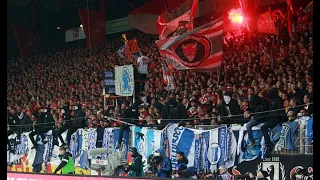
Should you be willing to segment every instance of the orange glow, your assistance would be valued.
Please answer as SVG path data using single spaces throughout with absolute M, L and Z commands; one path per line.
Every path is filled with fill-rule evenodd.
M 234 23 L 242 24 L 244 19 L 243 15 L 241 11 L 241 9 L 231 9 L 228 14 L 230 15 L 228 17 L 231 22 Z

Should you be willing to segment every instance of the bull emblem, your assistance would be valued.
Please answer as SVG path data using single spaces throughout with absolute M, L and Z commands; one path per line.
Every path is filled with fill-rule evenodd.
M 182 45 L 183 53 L 185 57 L 189 60 L 189 62 L 193 61 L 197 53 L 197 43 L 194 44 L 190 43 L 185 45 L 183 43 Z

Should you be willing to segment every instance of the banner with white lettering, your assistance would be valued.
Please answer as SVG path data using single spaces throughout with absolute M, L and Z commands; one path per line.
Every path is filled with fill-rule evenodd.
M 134 70 L 132 65 L 128 65 L 124 66 L 116 66 L 115 69 L 115 91 L 116 95 L 123 96 L 132 96 L 134 92 Z
M 194 154 L 194 148 L 191 147 L 194 146 L 194 140 L 195 136 L 194 131 L 191 130 L 180 126 L 179 128 L 177 124 L 172 124 L 167 127 L 167 134 L 169 146 L 169 153 L 172 164 L 172 167 L 176 167 L 178 163 L 176 159 L 176 156 L 177 152 L 183 152 L 185 155 L 185 157 L 188 157 L 188 161 L 191 156 L 187 156 L 190 154 Z M 190 165 L 188 162 L 188 167 L 190 167 Z M 190 163 L 191 161 L 193 165 L 193 163 L 191 160 Z
M 105 94 L 114 95 L 115 93 L 115 80 L 114 71 L 106 71 L 106 73 L 105 71 L 103 75 L 104 83 L 104 96 Z

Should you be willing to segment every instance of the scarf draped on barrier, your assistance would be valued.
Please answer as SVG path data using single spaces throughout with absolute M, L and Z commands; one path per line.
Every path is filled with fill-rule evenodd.
M 188 167 L 194 167 L 197 171 L 208 170 L 212 171 L 216 170 L 221 166 L 225 166 L 228 168 L 245 161 L 251 161 L 261 156 L 263 157 L 264 141 L 260 128 L 261 124 L 257 126 L 253 127 L 252 131 L 256 144 L 247 148 L 249 142 L 246 130 L 246 124 L 242 126 L 233 126 L 230 128 L 223 126 L 209 130 L 202 130 L 180 127 L 176 124 L 172 123 L 166 126 L 163 130 L 157 130 L 145 127 L 131 126 L 131 146 L 136 147 L 144 163 L 144 169 L 147 170 L 147 160 L 150 155 L 160 148 L 166 150 L 166 156 L 172 161 L 172 167 L 177 166 L 176 153 L 180 151 L 183 152 L 188 160 Z M 10 143 L 13 147 L 14 151 L 7 151 L 7 164 L 10 165 L 19 162 L 22 157 L 27 153 L 28 166 L 35 164 L 47 165 L 48 164 L 56 166 L 61 162 L 58 157 L 59 151 L 59 146 L 52 146 L 53 138 L 49 131 L 46 135 L 46 143 L 43 147 L 43 152 L 38 151 L 31 149 L 32 145 L 29 137 L 29 133 L 22 133 L 20 137 L 14 134 L 8 137 Z M 75 162 L 75 166 L 84 169 L 89 169 L 89 161 L 92 157 L 88 156 L 88 150 L 92 149 L 96 149 L 97 133 L 95 129 L 78 129 L 71 137 L 69 152 L 72 153 Z M 272 141 L 275 145 L 275 150 L 279 150 L 286 149 L 290 150 L 295 149 L 295 137 L 299 121 L 286 122 L 270 131 L 270 136 Z M 110 155 L 114 153 L 117 145 L 120 130 L 117 128 L 104 128 L 102 148 L 108 149 L 107 153 L 102 155 L 102 159 L 107 159 Z M 122 142 L 125 146 L 126 158 L 129 146 L 129 133 L 126 132 L 123 137 Z M 306 130 L 309 121 L 309 134 L 312 125 L 310 120 L 305 122 Z M 62 138 L 66 139 L 67 131 L 62 134 Z M 20 144 L 16 142 L 17 138 L 20 138 Z M 45 165 L 44 171 L 47 170 Z M 302 126 L 300 125 L 300 131 Z M 59 145 L 61 144 L 59 139 Z

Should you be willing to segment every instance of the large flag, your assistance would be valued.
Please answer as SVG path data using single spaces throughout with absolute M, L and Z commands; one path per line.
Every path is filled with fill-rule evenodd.
M 90 48 L 97 45 L 105 40 L 105 22 L 104 13 L 102 13 L 99 11 L 90 11 L 86 9 L 78 9 L 78 11 L 84 30 L 87 42 L 87 47 Z
M 33 55 L 36 51 L 36 37 L 34 29 L 30 27 L 30 28 L 14 25 L 13 28 L 15 37 L 17 42 L 21 57 L 23 60 L 27 59 Z
M 125 66 L 116 66 L 115 69 L 115 94 L 121 96 L 132 96 L 134 92 L 134 70 L 132 65 L 127 65 Z
M 262 133 L 260 129 L 260 127 L 262 124 L 259 125 L 252 128 L 253 132 L 253 137 L 255 140 L 256 144 L 253 146 L 249 148 L 247 148 L 247 146 L 250 142 L 246 131 L 246 127 L 245 125 L 240 127 L 239 131 L 238 140 L 237 155 L 239 155 L 238 162 L 239 163 L 241 163 L 245 161 L 251 161 L 261 156 L 263 154 L 261 154 L 263 149 L 264 141 Z
M 191 130 L 180 126 L 179 128 L 177 124 L 172 124 L 167 127 L 167 133 L 169 148 L 169 153 L 172 164 L 172 167 L 176 167 L 178 163 L 176 159 L 176 156 L 177 152 L 183 152 L 190 162 L 188 164 L 189 168 L 192 162 L 193 165 L 193 161 L 190 161 L 190 157 L 194 156 L 195 145 L 194 138 L 195 140 L 195 135 L 194 131 Z
M 119 48 L 119 50 L 117 52 L 120 58 L 129 60 L 131 62 L 136 63 L 137 60 L 140 56 L 140 51 L 141 51 L 139 47 L 138 42 L 135 38 L 130 40 L 127 40 L 126 35 L 127 34 L 123 34 L 122 36 L 125 42 L 125 44 Z
M 160 40 L 165 39 L 171 34 L 176 33 L 182 30 L 182 31 L 191 30 L 193 29 L 193 18 L 195 17 L 198 5 L 198 0 L 192 0 L 192 4 L 189 10 L 188 11 L 169 22 L 167 23 L 165 23 L 165 19 L 160 15 L 158 20 L 157 23 L 157 27 L 159 38 Z M 186 22 L 187 27 L 183 27 L 182 22 Z
M 274 21 L 273 20 L 269 11 L 266 12 L 259 15 L 257 20 L 258 26 L 258 30 L 257 28 L 258 33 L 269 34 L 277 34 L 277 29 Z
M 167 61 L 168 65 L 173 65 L 174 68 L 178 70 L 187 70 L 189 69 L 201 71 L 211 71 L 220 68 L 222 57 L 222 50 L 224 41 L 223 24 L 222 18 L 218 18 L 218 19 L 196 28 L 182 35 L 162 40 L 155 41 L 158 47 L 159 47 L 161 56 Z
M 156 25 L 160 15 L 165 20 L 162 22 L 170 22 L 185 13 L 186 5 L 190 10 L 190 6 L 194 0 L 151 0 L 140 7 L 132 11 L 128 15 L 128 21 L 129 25 L 143 32 L 153 34 L 158 34 L 157 27 Z M 213 17 L 215 18 L 220 16 L 224 13 L 228 11 L 232 8 L 234 8 L 234 5 L 238 3 L 238 0 L 214 0 L 216 1 L 208 0 L 197 0 L 199 1 L 195 17 L 200 18 L 207 16 Z
M 161 64 L 162 68 L 164 81 L 166 85 L 167 85 L 166 90 L 169 91 L 173 89 L 175 89 L 175 83 L 174 78 L 171 73 L 171 72 L 167 66 L 165 62 L 164 62 Z

